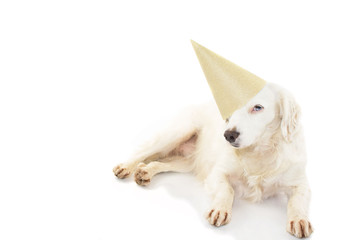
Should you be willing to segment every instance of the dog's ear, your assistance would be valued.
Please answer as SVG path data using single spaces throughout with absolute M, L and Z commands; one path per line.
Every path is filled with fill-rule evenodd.
M 285 90 L 282 90 L 280 94 L 280 109 L 281 127 L 281 131 L 284 138 L 286 142 L 291 142 L 294 135 L 298 130 L 300 126 L 299 127 L 299 123 L 301 112 L 300 106 L 298 105 L 293 97 L 290 93 Z

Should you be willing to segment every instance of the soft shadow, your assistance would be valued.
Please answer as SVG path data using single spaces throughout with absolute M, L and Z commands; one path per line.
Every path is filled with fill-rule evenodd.
M 162 173 L 155 176 L 149 186 L 145 187 L 150 190 L 158 188 L 163 188 L 169 192 L 173 197 L 178 199 L 182 199 L 188 202 L 199 214 L 199 218 L 202 219 L 203 217 L 203 213 L 207 208 L 209 201 L 207 197 L 206 193 L 201 183 L 194 176 L 190 174 L 178 173 Z

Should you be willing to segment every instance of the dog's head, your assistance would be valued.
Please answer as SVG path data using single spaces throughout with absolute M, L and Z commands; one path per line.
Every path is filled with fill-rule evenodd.
M 243 107 L 235 111 L 227 121 L 226 129 L 224 135 L 225 139 L 234 147 L 239 148 L 245 148 L 254 145 L 260 140 L 269 139 L 271 136 L 280 131 L 283 137 L 286 142 L 291 142 L 293 136 L 297 131 L 299 126 L 300 108 L 290 93 L 274 84 L 268 83 L 262 90 Z

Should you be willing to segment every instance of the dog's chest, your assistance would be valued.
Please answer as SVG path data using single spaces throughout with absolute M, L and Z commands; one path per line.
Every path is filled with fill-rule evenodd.
M 231 176 L 231 182 L 234 187 L 236 192 L 240 195 L 241 198 L 254 202 L 258 202 L 271 196 L 281 191 L 280 182 L 279 177 L 260 175 L 262 174 L 256 175 L 247 173 L 244 169 L 240 174 L 235 174 Z
M 231 181 L 236 191 L 240 196 L 241 198 L 246 199 L 253 202 L 258 202 L 269 197 L 274 195 L 282 190 L 282 178 L 281 169 L 277 167 L 276 161 L 276 157 L 269 154 L 265 154 L 261 156 L 258 156 L 251 153 L 249 154 L 237 152 L 236 157 L 236 163 L 233 164 L 233 170 L 230 176 Z

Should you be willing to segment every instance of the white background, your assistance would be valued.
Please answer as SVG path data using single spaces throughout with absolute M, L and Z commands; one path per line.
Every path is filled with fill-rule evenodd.
M 83 1 L 76 0 L 50 1 L 12 1 L 0 1 L 0 239 L 156 239 L 295 239 L 285 232 L 286 214 L 286 202 L 276 198 L 257 205 L 235 200 L 232 222 L 225 227 L 217 228 L 209 226 L 203 216 L 209 200 L 202 187 L 191 175 L 171 173 L 155 177 L 148 188 L 139 187 L 131 180 L 119 181 L 112 174 L 112 167 L 127 159 L 140 139 L 148 138 L 155 125 L 186 105 L 209 101 L 212 97 L 190 42 L 191 38 L 268 81 L 278 83 L 291 91 L 302 107 L 309 159 L 308 173 L 313 193 L 310 216 L 315 230 L 312 239 L 353 239 L 358 236 L 359 214 L 359 146 L 360 14 L 356 1 L 175 1 Z

